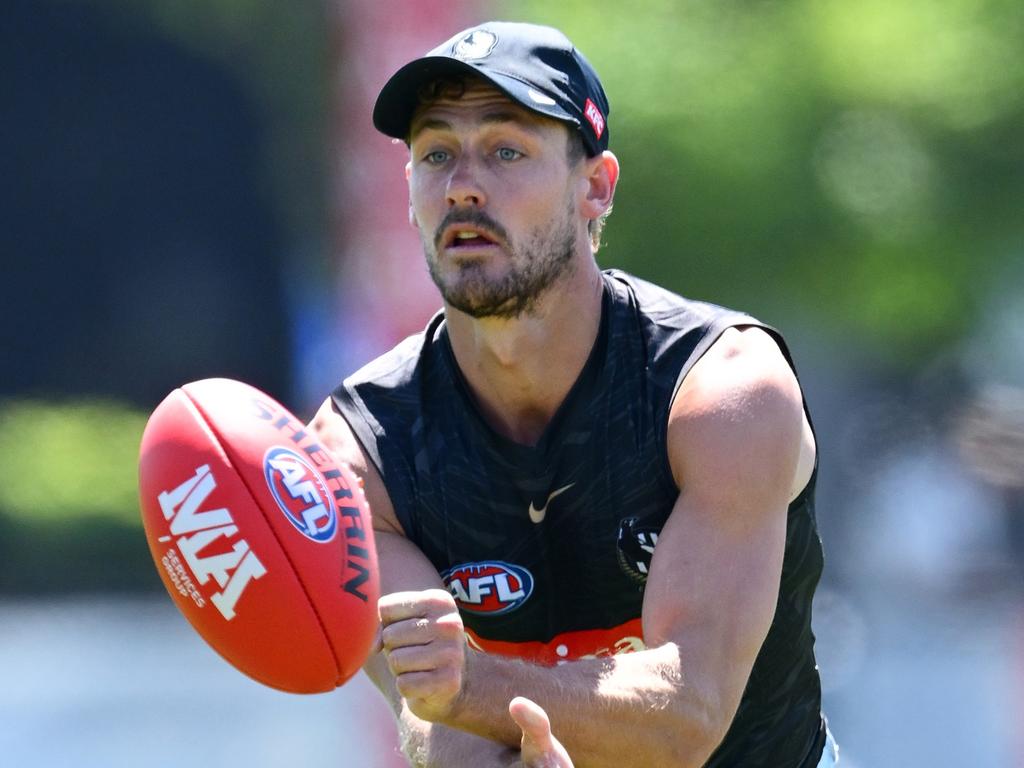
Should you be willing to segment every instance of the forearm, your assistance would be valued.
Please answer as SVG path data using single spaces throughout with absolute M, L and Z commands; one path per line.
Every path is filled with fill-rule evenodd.
M 401 750 L 412 768 L 507 768 L 518 765 L 519 752 L 517 740 L 510 747 L 484 737 L 436 723 L 427 722 L 413 714 L 405 701 L 396 690 L 394 680 L 388 672 L 386 662 L 381 654 L 372 654 L 363 669 L 383 695 L 391 708 L 396 720 Z
M 708 713 L 712 711 L 705 688 L 696 679 L 684 680 L 677 645 L 668 644 L 655 649 L 608 658 L 583 660 L 549 668 L 482 654 L 472 654 L 467 660 L 466 686 L 445 724 L 511 746 L 517 744 L 521 734 L 507 713 L 507 701 L 514 695 L 524 695 L 534 700 L 549 713 L 553 729 L 573 757 L 577 768 L 589 768 L 663 765 L 700 767 L 721 738 L 720 728 Z
M 509 768 L 520 765 L 518 748 L 509 747 L 476 735 L 438 724 L 429 723 L 418 718 L 409 711 L 407 707 L 403 707 L 398 719 L 399 733 L 402 751 L 412 768 Z
M 736 685 L 718 686 L 715 679 L 730 677 L 722 667 L 733 660 L 725 653 L 707 651 L 705 633 L 689 631 L 685 652 L 673 642 L 635 653 L 606 658 L 580 660 L 553 667 L 544 667 L 472 651 L 466 645 L 463 625 L 451 594 L 441 589 L 388 594 L 380 600 L 382 654 L 367 664 L 367 670 L 400 715 L 402 706 L 422 720 L 447 726 L 510 747 L 516 747 L 523 736 L 508 712 L 509 702 L 520 695 L 538 704 L 551 720 L 552 729 L 579 768 L 670 766 L 700 768 L 718 744 L 734 714 L 743 687 L 735 670 L 730 674 Z M 682 658 L 701 659 L 688 666 L 684 680 Z

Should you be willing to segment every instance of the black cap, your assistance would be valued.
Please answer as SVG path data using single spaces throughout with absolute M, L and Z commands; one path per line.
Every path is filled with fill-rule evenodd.
M 463 31 L 430 52 L 399 69 L 382 88 L 373 110 L 373 123 L 385 135 L 407 140 L 413 114 L 419 104 L 419 91 L 424 84 L 443 76 L 474 74 L 493 84 L 516 102 L 533 111 L 569 123 L 580 132 L 589 155 L 593 156 L 608 148 L 608 102 L 596 72 L 566 36 L 554 28 L 523 23 L 489 22 Z

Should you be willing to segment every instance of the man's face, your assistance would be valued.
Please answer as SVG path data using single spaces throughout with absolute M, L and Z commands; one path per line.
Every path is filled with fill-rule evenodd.
M 567 150 L 568 132 L 565 125 L 522 108 L 495 89 L 480 83 L 469 83 L 463 93 L 446 94 L 417 111 L 411 126 L 409 177 L 411 215 L 420 232 L 431 276 L 449 305 L 474 317 L 516 317 L 530 310 L 541 293 L 559 277 L 572 268 L 574 254 L 583 247 L 589 252 L 585 221 L 577 212 L 576 195 L 580 171 L 569 167 Z

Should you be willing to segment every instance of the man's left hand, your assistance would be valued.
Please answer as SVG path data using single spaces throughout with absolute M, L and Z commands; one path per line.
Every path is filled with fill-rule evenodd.
M 523 697 L 517 697 L 510 702 L 509 709 L 510 715 L 522 731 L 521 756 L 522 768 L 573 768 L 573 764 L 565 748 L 552 734 L 548 716 L 542 708 L 532 701 Z

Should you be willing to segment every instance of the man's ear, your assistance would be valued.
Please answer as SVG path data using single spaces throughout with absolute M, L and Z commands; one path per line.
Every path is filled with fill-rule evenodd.
M 586 186 L 584 198 L 581 204 L 581 212 L 589 219 L 596 219 L 601 216 L 611 207 L 619 175 L 620 166 L 616 157 L 611 151 L 604 151 L 602 154 L 584 161 Z

